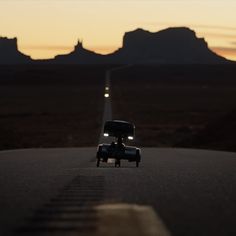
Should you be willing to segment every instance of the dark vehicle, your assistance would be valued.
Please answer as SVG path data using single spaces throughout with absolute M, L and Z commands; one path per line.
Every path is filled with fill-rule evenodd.
M 139 148 L 131 146 L 127 146 L 123 143 L 128 139 L 129 140 L 134 140 L 135 128 L 134 124 L 124 121 L 116 120 L 112 120 L 114 121 L 107 121 L 104 126 L 104 136 L 107 137 L 113 137 L 117 140 L 116 141 L 111 143 L 112 144 L 99 144 L 97 151 L 97 167 L 99 167 L 101 161 L 103 162 L 107 162 L 109 157 L 110 158 L 115 159 L 115 166 L 119 166 L 120 168 L 121 160 L 127 160 L 130 162 L 136 162 L 136 167 L 138 167 L 141 160 L 141 151 Z

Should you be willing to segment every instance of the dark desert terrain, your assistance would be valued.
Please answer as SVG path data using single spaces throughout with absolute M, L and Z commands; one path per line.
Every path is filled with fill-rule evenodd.
M 154 147 L 185 147 L 215 149 L 236 151 L 235 119 L 236 99 L 236 67 L 232 65 L 221 65 L 155 66 L 149 65 L 143 66 L 139 65 L 113 72 L 111 77 L 112 93 L 113 118 L 126 120 L 136 123 L 136 145 Z M 110 66 L 42 65 L 23 65 L 13 66 L 0 66 L 0 91 L 1 95 L 0 104 L 0 150 L 10 149 L 42 147 L 71 147 L 96 146 L 102 124 L 104 83 L 106 70 Z
M 113 72 L 112 77 L 113 105 L 113 113 L 114 117 L 133 121 L 136 125 L 136 144 L 143 146 L 166 147 L 185 147 L 215 149 L 236 151 L 236 117 L 235 113 L 236 105 L 236 65 L 195 65 L 181 66 L 136 66 Z
M 104 72 L 104 67 L 72 66 L 55 66 L 57 65 L 43 66 L 38 65 L 16 66 L 0 66 L 0 92 L 1 96 L 0 103 L 0 149 L 32 148 L 35 147 L 64 147 L 93 146 L 97 144 L 102 120 L 103 102 Z

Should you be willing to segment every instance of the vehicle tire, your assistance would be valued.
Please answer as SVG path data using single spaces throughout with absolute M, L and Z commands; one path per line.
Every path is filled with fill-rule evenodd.
M 136 167 L 139 167 L 140 159 L 141 161 L 140 151 L 138 150 L 136 150 Z
M 116 160 L 115 163 L 115 167 L 120 167 L 121 163 L 120 160 Z
M 97 161 L 96 166 L 99 167 L 100 165 L 100 158 L 97 158 Z
M 97 160 L 96 165 L 98 168 L 100 165 L 100 161 L 99 150 L 96 155 Z

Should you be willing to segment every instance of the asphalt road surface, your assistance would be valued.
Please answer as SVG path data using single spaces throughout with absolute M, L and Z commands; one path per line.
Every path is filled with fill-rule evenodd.
M 68 198 L 64 203 L 60 196 L 67 186 L 72 192 L 80 186 L 88 185 L 94 191 L 85 196 L 96 203 L 134 203 L 140 205 L 147 205 L 153 207 L 172 235 L 235 235 L 236 231 L 235 221 L 236 217 L 236 154 L 232 153 L 209 151 L 201 151 L 182 149 L 157 149 L 143 148 L 141 167 L 136 168 L 133 163 L 122 162 L 121 168 L 115 168 L 113 164 L 104 164 L 99 168 L 95 168 L 95 148 L 79 148 L 77 149 L 38 149 L 14 151 L 0 151 L 0 184 L 1 188 L 0 199 L 0 224 L 1 228 L 0 235 L 14 235 L 17 228 L 26 225 L 23 233 L 33 235 L 39 232 L 43 234 L 45 229 L 35 227 L 27 232 L 27 227 L 34 225 L 29 220 L 34 217 L 38 210 L 47 211 L 60 207 L 54 203 L 68 204 Z M 71 208 L 76 208 L 77 204 L 81 199 L 77 197 L 76 204 L 72 202 Z M 93 193 L 99 198 L 92 199 Z M 38 220 L 37 224 L 43 223 Z
M 182 149 L 142 148 L 142 158 L 140 167 L 136 168 L 134 163 L 121 162 L 121 168 L 115 168 L 113 162 L 106 164 L 102 163 L 101 167 L 97 168 L 95 158 L 97 148 L 66 148 L 62 149 L 35 149 L 8 151 L 0 151 L 0 235 L 91 235 L 101 236 L 112 235 L 159 236 L 176 235 L 183 236 L 236 235 L 236 153 Z M 105 100 L 104 121 L 111 118 L 111 93 Z M 110 86 L 108 72 L 106 86 Z M 104 141 L 101 133 L 100 141 Z

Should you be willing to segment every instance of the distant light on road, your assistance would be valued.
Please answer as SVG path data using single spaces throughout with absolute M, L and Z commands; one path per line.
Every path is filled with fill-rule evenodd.
M 128 136 L 129 141 L 130 140 L 133 140 L 135 138 L 131 136 Z
M 109 87 L 105 87 L 105 90 L 108 91 L 109 89 Z
M 105 98 L 109 98 L 109 94 L 107 93 L 105 93 L 104 96 Z
M 108 133 L 104 133 L 104 137 L 108 137 L 110 135 Z

